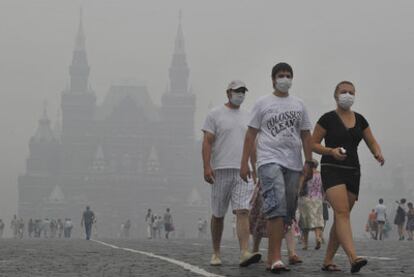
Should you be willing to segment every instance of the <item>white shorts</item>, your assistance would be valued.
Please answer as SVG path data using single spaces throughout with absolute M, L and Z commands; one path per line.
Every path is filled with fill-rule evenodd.
M 253 194 L 254 188 L 253 182 L 249 182 L 247 183 L 242 180 L 240 176 L 240 169 L 219 169 L 214 171 L 215 175 L 215 182 L 211 185 L 212 189 L 211 194 L 211 200 L 212 212 L 214 216 L 220 218 L 224 217 L 227 212 L 230 201 L 231 201 L 232 209 L 233 213 L 238 210 L 250 210 L 250 201 Z

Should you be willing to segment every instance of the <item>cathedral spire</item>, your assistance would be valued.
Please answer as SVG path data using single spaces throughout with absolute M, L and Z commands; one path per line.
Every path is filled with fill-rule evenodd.
M 80 51 L 85 50 L 85 36 L 83 26 L 83 12 L 81 7 L 80 9 L 80 13 L 78 30 L 75 41 L 75 51 Z
M 185 55 L 185 44 L 183 32 L 182 27 L 182 12 L 180 9 L 179 14 L 179 21 L 177 33 L 175 41 L 175 45 L 174 54 L 177 55 Z
M 75 93 L 87 93 L 89 88 L 88 83 L 89 73 L 90 69 L 88 63 L 85 42 L 86 38 L 84 33 L 83 18 L 83 13 L 81 8 L 80 13 L 79 24 L 77 34 L 75 38 L 75 45 L 73 53 L 72 63 L 70 67 L 70 79 L 71 77 L 70 86 L 70 92 Z
M 180 10 L 179 15 L 179 21 L 176 38 L 175 39 L 174 51 L 170 68 L 169 72 L 170 80 L 170 92 L 178 94 L 188 93 L 188 85 L 189 69 L 187 63 L 185 49 L 185 43 L 183 31 L 182 26 L 182 13 Z
M 41 117 L 38 122 L 39 122 L 38 127 L 32 139 L 37 142 L 49 142 L 55 139 L 50 125 L 50 120 L 47 113 L 47 102 L 45 101 L 43 105 L 43 113 Z

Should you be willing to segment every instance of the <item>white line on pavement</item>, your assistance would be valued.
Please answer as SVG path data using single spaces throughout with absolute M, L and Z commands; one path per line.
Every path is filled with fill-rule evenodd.
M 225 277 L 223 276 L 208 272 L 201 268 L 181 261 L 166 257 L 158 255 L 148 252 L 136 250 L 128 248 L 119 247 L 111 244 L 96 240 L 91 240 L 93 241 L 100 244 L 116 249 L 118 249 L 134 253 L 136 253 L 150 257 L 162 260 L 179 266 L 185 269 L 200 275 L 207 277 Z

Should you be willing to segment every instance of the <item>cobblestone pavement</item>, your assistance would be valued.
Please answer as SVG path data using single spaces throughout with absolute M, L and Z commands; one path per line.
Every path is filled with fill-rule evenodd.
M 209 241 L 187 240 L 101 240 L 106 243 L 123 248 L 116 249 L 93 241 L 69 240 L 0 240 L 0 276 L 9 277 L 66 276 L 97 276 L 101 277 L 114 276 L 167 276 L 171 277 L 180 276 L 203 276 L 185 269 L 179 261 L 187 263 L 205 270 L 204 276 L 208 276 L 210 272 L 219 276 L 273 276 L 265 271 L 263 263 L 246 268 L 238 268 L 238 249 L 236 241 L 224 241 L 222 251 L 223 267 L 212 267 L 208 264 L 211 252 Z M 358 241 L 356 244 L 359 254 L 368 256 L 369 264 L 361 271 L 360 276 L 414 276 L 414 242 L 404 241 L 387 241 L 383 242 L 373 241 Z M 298 250 L 299 255 L 304 259 L 304 264 L 292 268 L 292 272 L 281 274 L 285 276 L 349 276 L 349 267 L 343 254 L 337 257 L 337 263 L 347 272 L 330 274 L 321 272 L 320 267 L 324 251 L 324 246 L 320 251 L 312 250 L 304 251 Z M 173 259 L 169 261 L 162 260 L 158 257 L 150 257 L 142 253 L 134 253 L 127 249 L 138 250 Z M 170 263 L 176 261 L 178 264 Z

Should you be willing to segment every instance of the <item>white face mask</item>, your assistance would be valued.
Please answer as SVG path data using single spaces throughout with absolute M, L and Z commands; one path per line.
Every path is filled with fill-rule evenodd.
M 355 96 L 348 93 L 344 93 L 339 95 L 337 101 L 338 105 L 343 109 L 346 110 L 350 109 L 352 105 L 353 105 L 355 100 Z
M 245 98 L 245 93 L 235 92 L 231 92 L 231 96 L 230 101 L 232 104 L 236 106 L 240 106 L 243 102 Z
M 276 79 L 276 84 L 275 86 L 277 90 L 283 93 L 288 93 L 288 92 L 292 85 L 292 79 L 290 79 L 286 77 L 282 78 L 280 78 Z

